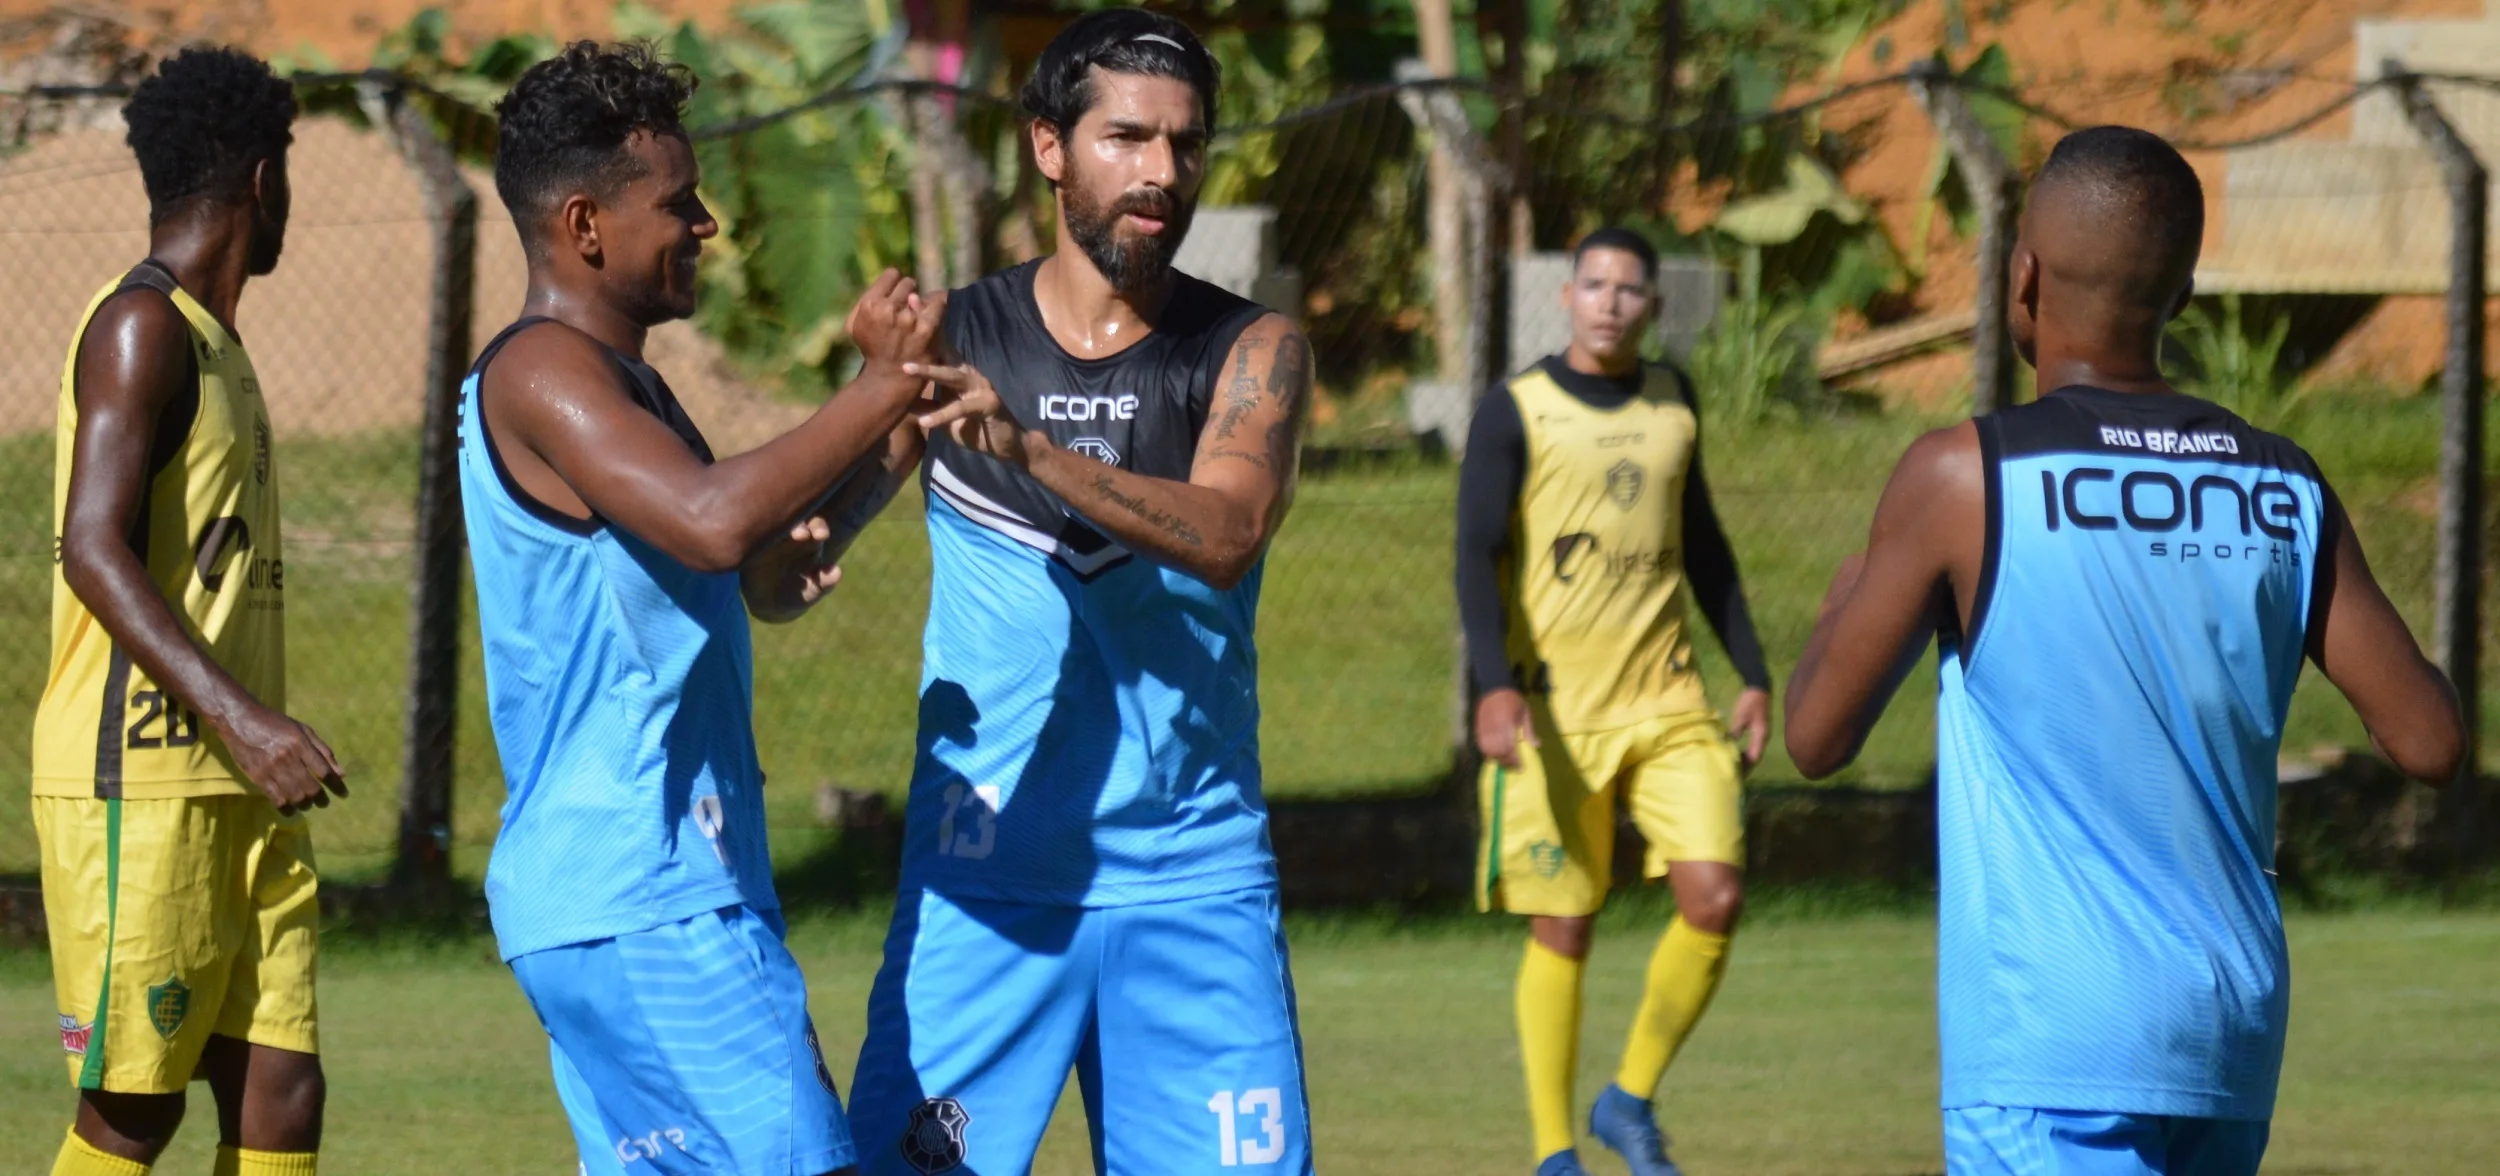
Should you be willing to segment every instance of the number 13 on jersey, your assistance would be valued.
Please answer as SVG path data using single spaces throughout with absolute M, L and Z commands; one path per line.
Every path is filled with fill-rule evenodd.
M 1287 1151 L 1281 1087 L 1267 1087 L 1242 1091 L 1237 1100 L 1234 1090 L 1219 1091 L 1209 1101 L 1206 1108 L 1219 1118 L 1220 1165 L 1227 1167 L 1272 1164 L 1282 1159 Z M 1240 1118 L 1255 1118 L 1256 1137 L 1248 1140 L 1241 1139 Z

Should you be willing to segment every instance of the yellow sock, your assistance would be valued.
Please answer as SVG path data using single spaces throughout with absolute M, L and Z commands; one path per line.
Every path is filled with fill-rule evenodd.
M 51 1176 L 149 1176 L 152 1164 L 123 1159 L 97 1149 L 71 1130 L 68 1134 L 51 1171 Z
M 1575 1138 L 1572 1123 L 1573 1084 L 1581 1023 L 1584 961 L 1571 959 L 1531 938 L 1519 974 L 1516 993 L 1516 1014 L 1527 1086 L 1530 1115 L 1538 1160 L 1574 1146 Z
M 1645 1100 L 1652 1097 L 1666 1069 L 1709 1004 L 1725 971 L 1730 936 L 1699 931 L 1677 916 L 1659 941 L 1649 964 L 1643 1001 L 1632 1025 L 1616 1082 L 1628 1094 Z
M 222 1145 L 217 1149 L 213 1176 L 316 1176 L 316 1152 L 267 1152 Z

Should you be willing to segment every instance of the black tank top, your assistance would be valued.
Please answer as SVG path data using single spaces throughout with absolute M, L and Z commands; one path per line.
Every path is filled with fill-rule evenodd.
M 944 328 L 947 341 L 965 361 L 988 377 L 1015 418 L 1067 449 L 1149 477 L 1186 482 L 1225 361 L 1242 332 L 1268 311 L 1264 307 L 1175 270 L 1173 291 L 1159 323 L 1145 338 L 1114 356 L 1092 360 L 1072 356 L 1050 336 L 1033 295 L 1038 260 L 1003 271 L 950 294 Z M 970 453 L 941 435 L 932 437 L 923 481 L 929 493 L 983 526 L 1052 556 L 1085 578 L 1126 560 L 1128 552 L 1086 523 L 1029 475 L 986 455 Z

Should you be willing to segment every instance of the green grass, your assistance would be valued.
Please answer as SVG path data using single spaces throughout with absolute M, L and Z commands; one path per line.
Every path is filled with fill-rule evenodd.
M 1271 795 L 1301 797 L 1424 788 L 1447 769 L 1455 715 L 1455 629 L 1449 569 L 1455 470 L 1447 464 L 1407 459 L 1320 471 L 1309 478 L 1268 562 L 1261 615 L 1263 746 Z M 323 861 L 334 876 L 370 876 L 385 867 L 394 841 L 407 635 L 407 536 L 416 470 L 412 433 L 281 444 L 287 515 L 292 702 L 343 754 L 357 796 L 318 817 Z M 757 727 L 778 851 L 792 855 L 819 846 L 811 795 L 822 782 L 898 795 L 908 780 L 929 563 L 916 491 L 871 527 L 849 559 L 839 595 L 799 623 L 757 629 Z M 1807 636 L 1830 571 L 1863 541 L 1875 499 L 1896 456 L 1932 420 L 1847 414 L 1830 419 L 1714 429 L 1705 441 L 1714 493 L 1742 561 L 1762 638 L 1782 679 Z M 2328 397 L 2312 400 L 2290 431 L 2315 451 L 2352 511 L 2376 569 L 2418 633 L 2427 635 L 2431 598 L 2433 480 L 2440 422 L 2434 400 Z M 23 792 L 30 718 L 48 652 L 50 437 L 0 438 L 0 644 L 0 794 Z M 456 859 L 463 874 L 480 873 L 502 797 L 470 619 L 457 753 Z M 1887 788 L 1919 784 L 1932 763 L 1933 668 L 1920 668 L 1843 781 Z M 2365 742 L 2360 726 L 2334 692 L 2311 674 L 2295 698 L 2286 741 L 2290 751 Z M 32 872 L 35 854 L 23 805 L 0 805 L 0 874 Z M 1731 698 L 1736 682 L 1707 636 L 1698 641 L 1715 698 Z M 2500 642 L 2487 636 L 2485 721 L 2500 715 Z M 1756 780 L 1794 781 L 1795 771 L 1776 750 Z
M 1661 1105 L 1693 1172 L 1804 1176 L 1915 1176 L 1938 1172 L 1932 916 L 1919 911 L 1831 915 L 1763 910 L 1742 938 L 1720 999 L 1668 1078 Z M 2500 913 L 2397 910 L 2292 917 L 2293 1024 L 2269 1173 L 2423 1176 L 2488 1172 L 2500 1133 Z M 1383 1174 L 1527 1172 L 1529 1153 L 1509 1011 L 1519 938 L 1510 920 L 1432 919 L 1410 924 L 1353 918 L 1291 922 L 1320 1162 L 1327 1170 Z M 334 942 L 322 964 L 323 1041 L 332 1092 L 324 1167 L 357 1174 L 569 1172 L 569 1144 L 548 1083 L 543 1038 L 513 983 L 480 940 L 429 945 Z M 71 1104 L 55 1039 L 48 973 L 40 953 L 0 954 L 0 1172 L 43 1171 Z M 873 913 L 801 922 L 791 944 L 813 981 L 815 1017 L 846 1093 L 882 923 Z M 1662 910 L 1649 898 L 1610 912 L 1589 976 L 1580 1097 L 1589 1098 L 1610 1073 Z M 1074 1100 L 1065 1100 L 1038 1172 L 1088 1172 Z M 213 1130 L 204 1093 L 163 1171 L 205 1171 Z M 1595 1173 L 1621 1172 L 1590 1148 Z

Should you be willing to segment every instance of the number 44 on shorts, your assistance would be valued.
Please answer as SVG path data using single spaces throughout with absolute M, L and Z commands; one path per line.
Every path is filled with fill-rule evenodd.
M 1220 1163 L 1225 1167 L 1272 1164 L 1284 1158 L 1287 1143 L 1281 1089 L 1276 1087 L 1243 1090 L 1237 1100 L 1234 1090 L 1218 1091 L 1206 1106 L 1219 1119 Z M 1248 1140 L 1241 1139 L 1239 1118 L 1255 1118 L 1256 1137 Z

